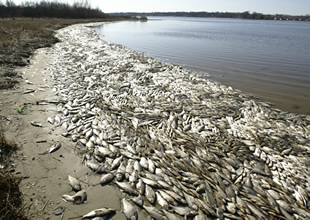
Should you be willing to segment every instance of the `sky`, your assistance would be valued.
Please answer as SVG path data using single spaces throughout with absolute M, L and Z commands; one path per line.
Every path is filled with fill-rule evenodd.
M 200 11 L 217 12 L 215 11 L 224 12 L 245 12 L 243 11 L 257 12 L 267 14 L 276 14 L 303 15 L 310 14 L 310 0 L 88 0 L 92 7 L 99 7 L 104 13 L 117 12 L 163 12 L 186 11 Z M 58 2 L 72 3 L 78 0 L 58 0 Z M 13 0 L 17 4 L 19 4 L 25 0 Z M 38 1 L 36 0 L 28 0 L 31 1 Z M 5 3 L 5 0 L 1 1 Z

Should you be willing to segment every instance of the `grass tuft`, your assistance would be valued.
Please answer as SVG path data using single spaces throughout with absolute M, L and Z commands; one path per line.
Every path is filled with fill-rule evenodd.
M 0 168 L 0 220 L 26 220 L 27 218 L 25 217 L 22 204 L 23 204 L 23 198 L 22 194 L 19 189 L 19 183 L 20 181 L 4 168 L 8 165 L 11 154 L 17 150 L 16 144 L 8 142 L 5 137 L 2 130 L 0 130 L 0 163 L 1 161 Z

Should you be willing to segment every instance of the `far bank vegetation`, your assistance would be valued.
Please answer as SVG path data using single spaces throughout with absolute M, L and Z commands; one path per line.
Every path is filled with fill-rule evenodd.
M 108 16 L 98 8 L 92 8 L 87 0 L 82 0 L 76 1 L 71 5 L 66 3 L 62 3 L 57 1 L 46 1 L 44 0 L 39 2 L 25 1 L 20 4 L 21 5 L 17 5 L 11 0 L 6 0 L 4 3 L 0 0 L 0 17 L 4 18 L 11 17 L 20 17 L 43 18 L 47 17 L 58 18 L 77 18 L 81 19 L 90 18 L 107 18 Z
M 309 15 L 299 16 L 290 15 L 278 14 L 273 15 L 269 14 L 265 14 L 254 12 L 244 11 L 246 12 L 208 12 L 202 11 L 200 12 L 162 12 L 140 13 L 112 13 L 108 15 L 110 15 L 125 16 L 123 15 L 130 16 L 167 16 L 188 17 L 197 17 L 218 18 L 227 18 L 244 19 L 265 20 L 284 20 L 305 21 L 310 21 L 310 13 Z

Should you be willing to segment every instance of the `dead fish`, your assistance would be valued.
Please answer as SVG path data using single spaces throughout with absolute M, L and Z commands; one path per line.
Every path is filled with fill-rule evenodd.
M 170 212 L 165 210 L 164 208 L 163 211 L 166 216 L 168 220 L 181 220 L 182 218 Z
M 79 139 L 80 138 L 79 135 L 72 135 L 71 137 L 73 142 L 77 142 Z
M 97 209 L 93 210 L 90 212 L 82 216 L 84 217 L 81 218 L 85 219 L 97 217 L 100 217 L 108 215 L 115 212 L 117 210 L 110 208 L 99 208 L 101 209 Z
M 138 160 L 137 159 L 134 163 L 133 167 L 134 169 L 135 170 L 139 172 L 143 171 L 141 170 L 143 169 Z
M 23 92 L 23 94 L 27 94 L 35 92 L 35 90 L 33 89 L 27 89 L 27 90 Z
M 163 177 L 158 175 L 147 172 L 143 173 L 145 174 L 145 177 L 151 180 L 158 181 L 159 180 L 163 180 Z
M 226 209 L 227 207 L 227 209 L 230 213 L 235 214 L 236 212 L 236 207 L 234 203 L 227 203 Z
M 159 187 L 159 183 L 158 185 L 157 181 L 151 179 L 140 177 L 144 183 L 153 187 Z
M 155 198 L 156 198 L 154 190 L 148 185 L 146 183 L 145 188 L 145 195 L 147 199 L 150 203 L 154 203 L 155 202 Z
M 54 119 L 55 120 L 51 120 L 55 122 L 53 123 L 60 124 L 61 123 L 61 119 L 59 115 L 56 115 Z
M 241 197 L 236 196 L 236 200 L 238 207 L 239 208 L 241 212 L 245 213 L 246 208 L 247 210 L 247 206 L 246 203 L 242 200 L 244 199 L 239 198 Z
M 123 158 L 123 156 L 119 156 L 121 157 L 116 158 L 113 162 L 111 166 L 112 171 L 113 170 L 119 167 L 121 162 Z
M 198 212 L 198 216 L 197 214 L 193 220 L 205 220 L 206 218 L 205 214 L 200 210 Z
M 63 112 L 64 116 L 68 116 L 69 114 L 69 110 L 68 109 L 64 109 Z
M 87 194 L 85 190 L 82 190 L 76 193 L 76 194 L 72 196 L 73 199 L 73 203 L 76 204 L 80 204 L 87 200 Z
M 134 168 L 134 162 L 135 164 L 134 160 L 130 159 L 130 161 L 129 159 L 125 170 L 126 174 L 126 175 L 127 180 L 132 172 L 133 172 Z
M 88 141 L 89 140 L 83 138 L 78 140 L 80 141 L 77 143 L 82 143 L 80 144 L 86 145 Z
M 123 163 L 123 161 L 118 168 L 116 173 L 115 176 L 116 180 L 118 181 L 122 181 L 122 179 L 123 179 L 125 175 L 125 171 L 126 169 Z
M 43 127 L 41 123 L 33 121 L 29 123 L 31 123 L 31 125 L 33 125 L 35 127 Z
M 249 202 L 246 202 L 247 205 L 252 212 L 254 214 L 261 219 L 267 219 L 265 214 L 264 214 L 257 208 Z
M 171 206 L 175 213 L 176 213 L 182 216 L 189 216 L 196 215 L 197 213 L 197 212 L 188 207 L 175 206 Z
M 168 207 L 168 202 L 163 198 L 159 192 L 154 193 L 156 194 L 156 198 L 159 205 L 165 209 Z
M 73 202 L 75 204 L 80 204 L 87 200 L 87 194 L 85 190 L 82 190 L 76 193 L 76 194 L 72 196 L 68 195 L 63 195 L 62 198 L 67 202 Z
M 135 204 L 142 208 L 144 204 L 144 201 L 141 195 L 138 196 L 131 199 Z
M 185 125 L 183 128 L 183 132 L 184 130 L 185 132 L 190 130 L 191 128 L 191 124 L 187 124 L 189 125 Z
M 221 207 L 217 207 L 219 208 L 216 208 L 216 213 L 218 217 L 220 220 L 224 220 L 224 212 L 222 208 Z
M 137 159 L 138 157 L 127 151 L 122 149 L 120 149 L 120 154 L 127 158 L 132 159 Z
M 105 185 L 109 183 L 114 179 L 114 175 L 110 173 L 103 175 L 100 180 L 100 184 L 102 185 Z
M 89 129 L 85 134 L 85 137 L 89 139 L 92 135 L 93 137 L 93 129 Z
M 169 189 L 171 186 L 169 184 L 162 180 L 159 180 L 157 181 L 159 185 L 166 189 Z
M 148 157 L 148 169 L 150 173 L 154 173 L 155 171 L 155 167 L 156 169 L 154 162 L 150 159 Z
M 186 200 L 178 194 L 176 192 L 168 190 L 165 190 L 165 192 L 169 195 L 175 200 L 180 203 L 185 204 L 187 204 Z M 162 195 L 164 196 L 163 193 Z
M 137 220 L 138 218 L 138 212 L 136 208 L 128 201 L 124 198 L 122 200 L 123 212 L 127 219 L 132 220 Z
M 131 195 L 137 196 L 138 194 L 136 190 L 131 187 L 129 183 L 125 182 L 115 182 L 122 190 Z
M 74 200 L 73 196 L 67 195 L 63 195 L 62 197 L 65 202 L 73 202 Z
M 99 147 L 101 146 L 97 147 L 96 148 L 95 153 L 100 156 L 104 158 L 107 157 L 111 157 L 113 154 L 109 149 L 105 147 Z M 88 141 L 91 142 L 93 141 Z
M 26 79 L 25 82 L 28 84 L 32 85 L 33 83 L 30 81 Z
M 163 199 L 165 199 L 168 203 L 169 201 L 169 204 L 177 205 L 177 204 L 176 200 L 172 199 L 174 198 L 172 197 L 167 193 L 164 191 L 160 190 L 158 191 Z
M 134 185 L 137 181 L 138 179 L 138 172 L 135 170 L 134 170 L 129 177 L 129 181 L 128 179 L 129 183 L 130 183 Z
M 298 191 L 294 190 L 294 194 L 293 194 L 295 198 L 300 205 L 306 206 L 308 201 L 308 197 L 307 193 L 302 187 L 298 186 L 297 185 L 297 190 Z
M 154 207 L 145 206 L 145 204 L 143 207 L 147 212 L 149 214 L 155 219 L 158 220 L 162 220 L 167 219 L 161 211 Z
M 145 157 L 141 157 L 140 161 L 140 165 L 145 169 L 148 169 L 148 162 L 146 158 Z
M 292 213 L 293 212 L 291 207 L 290 204 L 289 204 L 283 200 L 276 200 L 276 201 L 280 207 L 284 209 L 286 211 L 290 213 Z
M 103 165 L 101 165 L 94 161 L 86 161 L 86 163 L 85 163 L 88 168 L 89 166 L 89 168 L 97 173 L 106 173 L 110 171 L 108 168 Z
M 198 210 L 198 208 L 196 204 L 195 203 L 195 198 L 192 196 L 184 192 L 183 193 L 184 197 L 186 201 L 190 208 L 195 209 L 193 210 Z
M 145 185 L 141 179 L 139 179 L 136 185 L 136 188 L 140 194 L 144 194 L 145 190 Z
M 111 144 L 109 146 L 105 141 L 101 141 L 102 145 L 103 146 L 108 145 L 109 150 L 113 153 L 116 154 L 118 154 L 120 152 L 118 148 Z
M 90 139 L 86 144 L 87 149 L 90 151 L 95 148 L 95 145 L 94 144 Z M 99 154 L 97 149 L 95 149 L 95 154 L 101 157 L 101 156 L 103 157 L 105 157 L 105 155 L 102 156 L 102 155 L 103 154 Z
M 281 156 L 288 155 L 289 155 L 293 148 L 289 148 L 285 150 L 284 149 L 281 153 Z
M 80 191 L 82 189 L 81 186 L 80 182 L 79 180 L 75 178 L 70 175 L 68 175 L 68 178 L 69 184 L 72 188 L 74 191 Z
M 135 129 L 139 128 L 138 127 L 139 121 L 137 118 L 133 118 L 132 121 L 132 123 Z
M 203 212 L 211 215 L 216 216 L 216 214 L 214 210 L 209 204 L 199 199 L 196 199 L 196 203 L 199 207 L 199 209 L 203 211 Z
M 290 220 L 294 220 L 294 217 L 289 214 L 286 210 L 281 207 L 280 206 L 280 210 L 283 215 L 285 218 L 285 219 Z
M 64 130 L 68 130 L 67 129 L 69 125 L 67 122 L 63 122 L 61 125 L 61 126 Z
M 134 155 L 138 154 L 137 153 L 137 152 L 134 146 L 132 145 L 130 145 L 128 144 L 126 149 L 131 153 Z
M 56 151 L 61 147 L 61 143 L 58 142 L 58 143 L 52 145 L 49 150 L 48 153 L 52 153 Z

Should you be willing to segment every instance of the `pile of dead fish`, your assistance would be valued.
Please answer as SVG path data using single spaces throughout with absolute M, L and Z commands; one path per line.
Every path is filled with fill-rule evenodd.
M 65 131 L 63 135 L 70 137 L 76 144 L 76 150 L 83 155 L 83 163 L 101 177 L 100 184 L 113 184 L 121 189 L 127 197 L 122 200 L 124 214 L 129 219 L 137 219 L 137 209 L 141 208 L 152 217 L 156 219 L 181 219 L 185 217 L 192 219 L 218 218 L 239 219 L 309 219 L 310 165 L 310 118 L 285 112 L 271 108 L 269 104 L 252 100 L 245 95 L 226 86 L 201 78 L 196 74 L 174 65 L 166 64 L 124 47 L 103 41 L 93 29 L 84 25 L 75 25 L 58 31 L 57 37 L 62 41 L 54 46 L 57 57 L 51 69 L 55 92 L 59 97 L 58 114 L 50 121 L 56 126 L 61 126 Z

